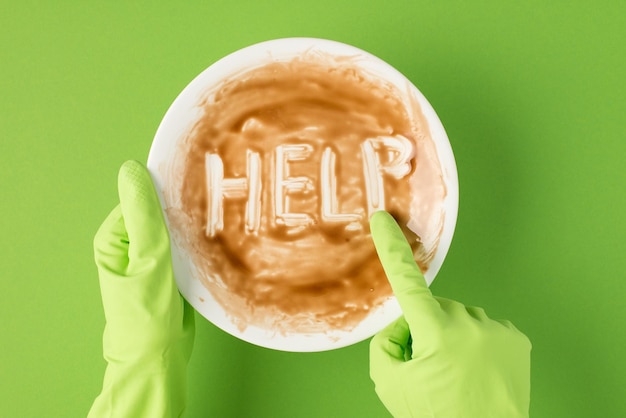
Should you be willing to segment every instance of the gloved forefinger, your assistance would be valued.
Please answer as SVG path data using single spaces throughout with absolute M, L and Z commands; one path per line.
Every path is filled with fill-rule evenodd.
M 371 234 L 379 257 L 389 282 L 403 312 L 405 318 L 414 335 L 420 335 L 419 329 L 424 326 L 431 328 L 435 325 L 443 313 L 439 304 L 430 291 L 419 267 L 415 261 L 411 248 L 397 223 L 389 213 L 381 211 L 373 214 L 370 223 Z

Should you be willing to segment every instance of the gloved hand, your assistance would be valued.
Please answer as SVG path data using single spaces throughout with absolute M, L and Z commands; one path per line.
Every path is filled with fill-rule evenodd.
M 194 314 L 192 308 L 183 300 L 176 287 L 172 270 L 169 237 L 151 178 L 144 166 L 134 160 L 122 164 L 118 177 L 119 205 L 110 213 L 96 234 L 94 241 L 95 259 L 99 274 L 101 293 L 106 322 L 103 340 L 104 357 L 108 363 L 105 374 L 102 391 L 92 406 L 89 417 L 130 417 L 135 418 L 180 417 L 185 407 L 187 366 L 194 339 Z
M 370 374 L 379 397 L 394 417 L 433 418 L 507 418 L 528 417 L 530 397 L 530 340 L 509 322 L 489 319 L 482 308 L 467 307 L 460 303 L 432 295 L 419 268 L 414 261 L 412 250 L 394 219 L 387 212 L 377 212 L 372 216 L 370 228 L 379 257 L 404 315 L 373 338 L 370 347 Z

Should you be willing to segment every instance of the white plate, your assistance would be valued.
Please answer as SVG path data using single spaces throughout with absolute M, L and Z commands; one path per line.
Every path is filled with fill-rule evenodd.
M 357 48 L 332 41 L 308 38 L 288 38 L 264 42 L 240 50 L 220 60 L 201 73 L 180 93 L 163 118 L 153 142 L 147 164 L 159 195 L 172 241 L 172 258 L 177 284 L 182 294 L 198 312 L 221 329 L 241 339 L 260 346 L 280 350 L 302 352 L 321 351 L 339 348 L 367 339 L 401 315 L 396 299 L 391 295 L 380 299 L 372 306 L 357 301 L 358 319 L 341 322 L 336 318 L 349 318 L 355 308 L 355 302 L 341 300 L 344 291 L 334 294 L 328 280 L 346 284 L 350 278 L 345 271 L 335 278 L 324 276 L 322 292 L 312 298 L 321 303 L 331 303 L 342 308 L 332 315 L 323 309 L 312 314 L 305 309 L 293 316 L 282 304 L 285 299 L 280 299 L 278 308 L 270 303 L 269 307 L 256 306 L 250 295 L 234 291 L 234 285 L 225 278 L 229 273 L 214 272 L 206 266 L 216 262 L 213 253 L 206 260 L 198 249 L 207 242 L 215 248 L 216 240 L 224 226 L 219 223 L 214 213 L 208 212 L 203 224 L 196 224 L 199 218 L 183 202 L 190 193 L 182 170 L 191 148 L 196 123 L 206 117 L 204 107 L 213 100 L 216 91 L 251 70 L 279 62 L 292 62 L 296 56 L 301 60 L 330 59 L 334 65 L 355 67 L 358 73 L 381 86 L 390 86 L 404 104 L 411 119 L 422 121 L 415 138 L 405 134 L 402 138 L 409 137 L 416 154 L 411 160 L 412 172 L 404 178 L 402 174 L 397 175 L 399 184 L 411 184 L 410 207 L 393 209 L 406 221 L 402 225 L 422 238 L 422 253 L 416 252 L 416 259 L 422 261 L 429 256 L 425 277 L 430 285 L 443 263 L 452 239 L 458 210 L 458 185 L 455 161 L 447 136 L 435 112 L 425 98 L 403 75 L 381 60 Z M 393 150 L 399 136 L 393 133 L 390 145 L 384 145 L 376 151 L 364 148 L 350 156 L 342 155 L 331 139 L 323 138 L 331 145 L 315 156 L 323 155 L 319 174 L 318 186 L 323 182 L 336 192 L 342 185 L 331 186 L 331 180 L 323 180 L 324 170 L 336 174 L 335 167 L 353 167 L 345 161 L 357 161 L 364 167 L 376 166 L 365 193 L 369 203 L 354 211 L 354 218 L 364 219 L 376 208 L 374 200 L 376 183 L 372 178 L 383 179 L 382 167 L 391 167 L 399 152 L 387 152 L 387 157 L 380 157 L 380 150 Z M 263 207 L 272 206 L 272 216 L 245 216 L 248 232 L 241 227 L 241 238 L 229 236 L 222 241 L 225 248 L 234 242 L 250 246 L 274 224 L 287 218 L 276 215 L 285 201 L 298 202 L 298 195 L 272 200 L 268 184 L 283 190 L 285 183 L 276 183 L 277 174 L 270 170 L 273 181 L 258 180 L 264 192 L 257 199 Z M 308 260 L 297 232 L 288 244 L 280 244 L 265 236 L 247 256 L 261 254 L 256 258 L 245 259 L 255 263 L 270 253 L 266 244 L 275 245 L 279 254 L 287 254 L 284 260 L 298 256 L 304 264 L 325 272 L 333 271 L 330 265 L 353 255 L 335 242 L 326 242 L 322 259 Z M 317 203 L 310 211 L 298 209 L 323 227 L 331 214 L 344 213 L 332 194 L 309 189 L 304 200 Z M 372 262 L 371 241 L 366 221 L 351 223 L 344 219 L 332 225 L 343 225 L 340 234 L 353 237 L 371 251 L 363 265 Z M 420 170 L 429 161 L 438 168 L 439 178 L 420 177 Z M 297 149 L 290 159 L 282 154 L 282 167 L 298 167 Z M 237 268 L 235 262 L 229 264 L 228 271 L 238 271 L 238 277 L 246 279 L 240 283 L 256 283 L 254 276 L 248 279 Z M 280 294 L 283 281 L 271 281 L 270 293 Z M 243 206 L 250 198 L 253 182 L 244 186 Z M 293 299 L 304 301 L 314 287 L 314 283 Z M 264 168 L 269 154 L 265 153 L 255 161 Z M 212 160 L 206 154 L 201 156 L 207 168 Z M 246 147 L 240 147 L 241 158 L 246 159 Z M 289 227 L 281 226 L 284 230 L 295 231 L 294 226 L 287 221 Z M 306 182 L 299 179 L 294 187 L 304 186 Z M 429 193 L 437 196 L 431 201 L 424 197 Z M 356 173 L 342 173 L 348 178 L 356 177 Z M 250 284 L 252 292 L 263 287 Z M 218 151 L 213 151 L 213 156 L 222 161 Z M 268 158 L 277 161 L 277 151 Z M 208 172 L 199 172 L 204 182 Z M 379 139 L 372 143 L 380 145 L 385 139 Z M 283 179 L 294 178 L 283 172 Z M 263 177 L 269 172 L 260 168 Z M 359 173 L 366 177 L 367 168 Z M 294 277 L 301 273 L 292 269 Z M 285 207 L 281 211 L 295 210 Z M 308 228 L 306 221 L 301 228 Z M 218 185 L 227 184 L 216 180 Z M 338 183 L 342 177 L 337 173 Z M 236 252 L 231 257 L 240 257 Z M 277 266 L 282 258 L 277 257 Z

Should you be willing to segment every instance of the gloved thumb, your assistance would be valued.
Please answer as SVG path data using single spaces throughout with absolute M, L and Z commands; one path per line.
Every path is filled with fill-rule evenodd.
M 168 230 L 165 225 L 161 208 L 150 174 L 144 166 L 137 161 L 131 160 L 125 162 L 120 168 L 118 176 L 118 190 L 121 209 L 129 241 L 128 253 L 129 263 L 128 273 L 132 275 L 135 267 L 140 266 L 140 268 L 150 267 L 160 259 L 170 259 Z

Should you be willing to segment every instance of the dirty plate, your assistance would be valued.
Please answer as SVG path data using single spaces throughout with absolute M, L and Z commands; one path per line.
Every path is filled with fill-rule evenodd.
M 184 89 L 168 110 L 156 134 L 148 161 L 171 237 L 174 272 L 181 293 L 199 313 L 221 329 L 241 339 L 260 346 L 287 351 L 320 351 L 340 348 L 368 338 L 401 315 L 375 253 L 368 226 L 369 217 L 377 210 L 388 210 L 399 220 L 430 285 L 441 267 L 452 239 L 458 209 L 458 188 L 456 168 L 450 144 L 437 115 L 421 93 L 399 72 L 373 55 L 351 46 L 322 39 L 290 38 L 260 43 L 235 52 L 207 68 Z

